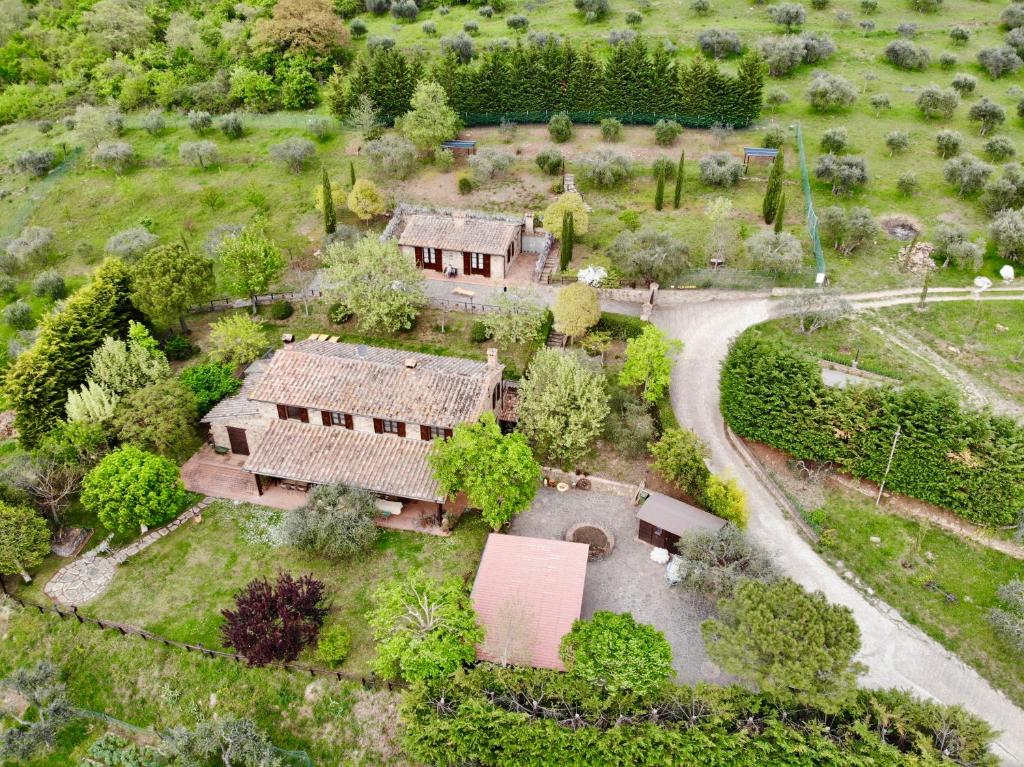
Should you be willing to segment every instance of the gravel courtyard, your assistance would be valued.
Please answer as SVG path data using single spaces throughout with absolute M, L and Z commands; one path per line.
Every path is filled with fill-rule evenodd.
M 511 525 L 509 532 L 514 535 L 561 539 L 569 528 L 578 523 L 594 523 L 614 535 L 614 547 L 609 557 L 588 563 L 582 610 L 583 617 L 588 617 L 596 611 L 629 612 L 640 622 L 652 624 L 664 633 L 672 647 L 678 682 L 725 681 L 725 677 L 707 657 L 699 628 L 700 622 L 709 616 L 709 610 L 701 598 L 676 587 L 670 589 L 664 577 L 665 568 L 650 561 L 651 547 L 637 540 L 637 523 L 635 510 L 626 499 L 608 494 L 573 490 L 561 493 L 549 488 L 541 488 L 530 510 L 518 516 Z

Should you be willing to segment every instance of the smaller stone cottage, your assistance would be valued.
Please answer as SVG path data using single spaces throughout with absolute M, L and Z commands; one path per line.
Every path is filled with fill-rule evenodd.
M 401 250 L 414 258 L 419 268 L 435 271 L 450 277 L 475 275 L 499 281 L 505 279 L 513 262 L 524 252 L 524 238 L 536 238 L 532 213 L 520 218 L 467 211 L 426 210 L 399 206 L 383 236 L 396 239 Z

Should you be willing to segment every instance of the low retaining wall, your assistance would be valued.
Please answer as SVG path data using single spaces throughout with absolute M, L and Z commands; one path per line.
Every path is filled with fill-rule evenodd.
M 621 482 L 596 476 L 576 474 L 549 467 L 543 467 L 542 471 L 546 485 L 555 487 L 559 482 L 563 482 L 574 488 L 582 480 L 589 484 L 589 490 L 618 496 L 632 500 L 635 496 L 640 486 Z

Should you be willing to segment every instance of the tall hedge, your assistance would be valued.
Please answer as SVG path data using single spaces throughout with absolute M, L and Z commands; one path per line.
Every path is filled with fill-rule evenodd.
M 484 764 L 494 767 L 597 767 L 685 765 L 708 767 L 763 767 L 774 764 L 789 767 L 898 767 L 964 764 L 995 765 L 997 761 L 986 751 L 993 734 L 987 724 L 960 709 L 916 700 L 901 691 L 863 690 L 837 714 L 827 716 L 808 707 L 784 712 L 756 694 L 737 687 L 674 687 L 660 700 L 642 709 L 610 707 L 600 694 L 562 673 L 532 669 L 501 669 L 484 664 L 433 690 L 423 686 L 406 694 L 402 707 L 405 749 L 416 762 L 441 766 Z
M 727 423 L 739 435 L 783 450 L 800 459 L 834 462 L 840 469 L 874 482 L 882 481 L 897 427 L 902 429 L 885 487 L 949 509 L 974 522 L 987 525 L 1011 524 L 1024 504 L 1024 430 L 1009 419 L 961 407 L 953 393 L 916 388 L 858 387 L 843 389 L 825 387 L 817 360 L 785 341 L 767 339 L 754 327 L 733 342 L 721 376 L 721 409 Z
M 600 59 L 591 47 L 566 40 L 498 46 L 482 52 L 472 63 L 461 63 L 453 53 L 440 58 L 428 74 L 445 88 L 451 105 L 467 124 L 496 124 L 504 118 L 520 122 L 546 122 L 552 113 L 566 111 L 574 121 L 595 123 L 606 117 L 615 117 L 624 122 L 651 124 L 664 117 L 692 127 L 706 127 L 718 123 L 740 127 L 749 125 L 761 114 L 764 64 L 754 53 L 741 61 L 735 76 L 721 72 L 715 64 L 699 57 L 688 64 L 680 64 L 660 45 L 649 47 L 642 37 L 613 47 L 606 60 Z M 335 106 L 336 112 L 352 108 L 361 93 L 367 93 L 389 121 L 407 111 L 416 79 L 426 74 L 421 55 L 378 47 L 363 53 L 352 68 L 345 99 Z
M 69 389 L 78 389 L 86 379 L 92 354 L 107 336 L 124 338 L 130 321 L 143 319 L 130 301 L 131 285 L 130 272 L 122 261 L 108 258 L 97 269 L 89 283 L 71 296 L 63 309 L 44 318 L 37 339 L 33 345 L 16 359 L 7 372 L 5 383 L 6 393 L 16 414 L 15 423 L 21 444 L 32 448 L 65 414 L 64 409 Z

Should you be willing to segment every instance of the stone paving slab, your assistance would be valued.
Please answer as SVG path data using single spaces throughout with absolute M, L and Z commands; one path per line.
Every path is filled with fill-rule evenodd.
M 204 498 L 165 526 L 150 532 L 138 540 L 104 557 L 88 554 L 60 568 L 45 586 L 44 591 L 55 603 L 67 606 L 79 606 L 101 595 L 113 580 L 118 565 L 123 563 L 186 522 L 196 517 L 216 499 Z

